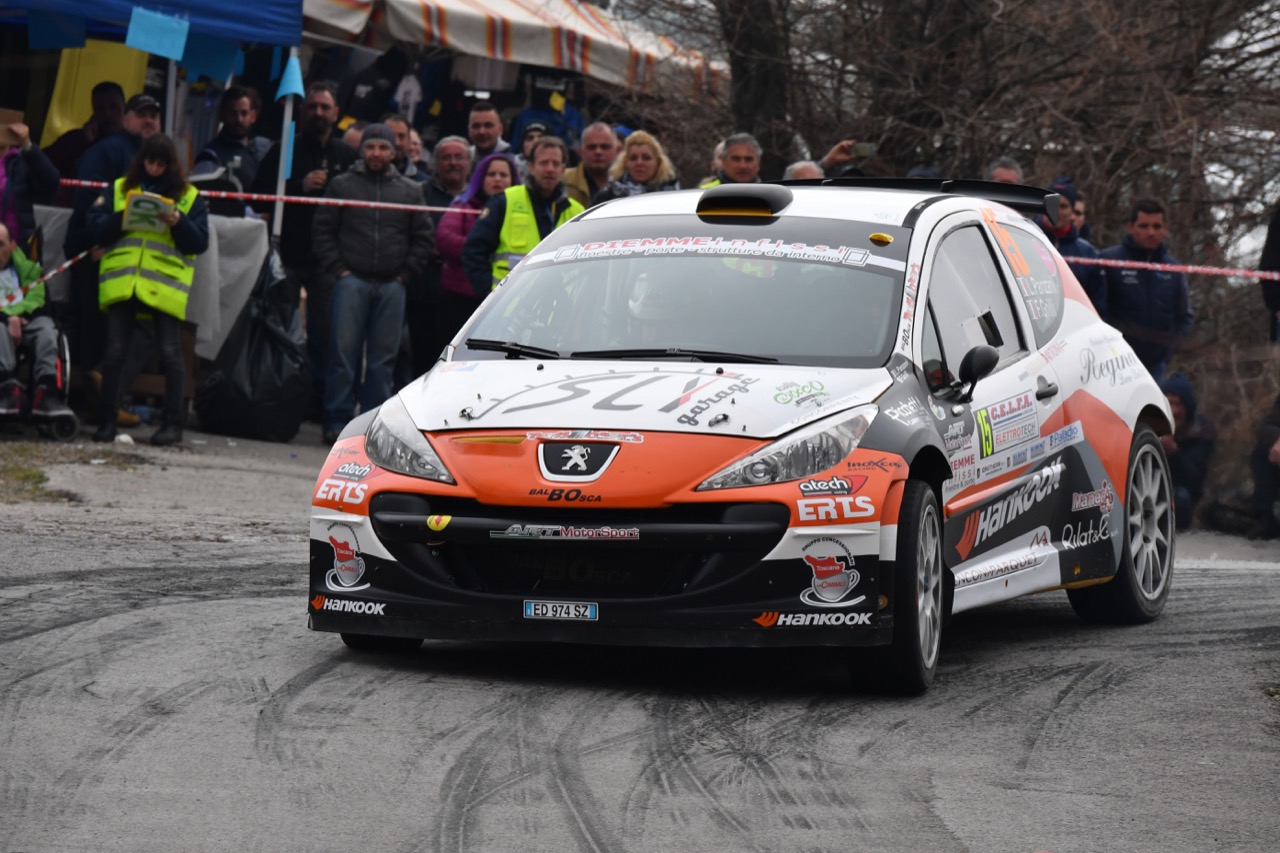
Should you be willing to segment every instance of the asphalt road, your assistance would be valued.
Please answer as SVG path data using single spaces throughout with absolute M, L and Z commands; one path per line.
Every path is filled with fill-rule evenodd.
M 1181 537 L 1171 599 L 1162 619 L 1140 628 L 1101 629 L 1080 624 L 1060 592 L 961 615 L 949 627 L 936 684 L 925 696 L 907 701 L 873 694 L 830 651 L 657 651 L 431 642 L 411 657 L 359 656 L 333 636 L 306 631 L 306 512 L 322 450 L 310 431 L 290 445 L 266 445 L 190 433 L 184 450 L 137 449 L 149 462 L 132 470 L 90 465 L 53 465 L 50 486 L 79 493 L 78 505 L 0 504 L 4 571 L 0 573 L 0 853 L 60 851 L 635 851 L 1280 851 L 1280 697 L 1280 582 L 1279 543 L 1252 543 L 1206 533 Z

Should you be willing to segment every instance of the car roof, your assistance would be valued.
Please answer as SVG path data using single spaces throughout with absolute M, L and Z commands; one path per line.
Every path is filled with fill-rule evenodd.
M 731 215 L 742 210 L 742 205 L 759 202 L 779 218 L 802 217 L 879 222 L 909 227 L 922 209 L 930 203 L 954 201 L 947 209 L 972 209 L 980 204 L 1004 205 L 1022 212 L 1046 213 L 1055 222 L 1058 210 L 1057 195 L 1034 187 L 986 182 L 920 179 L 854 179 L 817 182 L 723 184 L 713 188 L 671 192 L 658 192 L 628 197 L 591 208 L 583 218 L 592 220 L 649 215 Z

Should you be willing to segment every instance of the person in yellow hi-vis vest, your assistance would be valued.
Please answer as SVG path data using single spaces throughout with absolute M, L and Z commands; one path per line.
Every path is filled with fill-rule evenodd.
M 520 260 L 553 230 L 583 211 L 583 205 L 569 197 L 563 179 L 567 154 L 565 143 L 557 137 L 544 136 L 534 143 L 529 174 L 523 183 L 511 187 L 489 200 L 469 234 L 462 250 L 462 265 L 474 288 L 479 292 L 495 287 Z
M 166 384 L 162 424 L 150 441 L 156 445 L 176 444 L 182 440 L 185 365 L 181 348 L 181 327 L 193 281 L 195 256 L 207 250 L 210 241 L 207 208 L 187 177 L 172 140 L 160 133 L 144 141 L 126 175 L 107 188 L 89 209 L 87 223 L 92 240 L 106 251 L 100 262 L 99 305 L 107 314 L 107 337 L 102 365 L 102 409 L 94 441 L 114 441 L 121 394 L 121 371 L 130 347 L 130 332 L 137 314 L 152 315 Z

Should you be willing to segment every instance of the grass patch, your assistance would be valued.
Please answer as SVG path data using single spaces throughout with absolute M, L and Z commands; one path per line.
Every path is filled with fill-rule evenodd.
M 45 471 L 50 465 L 69 464 L 100 464 L 122 469 L 132 469 L 147 462 L 146 458 L 137 454 L 68 443 L 20 441 L 2 441 L 0 445 L 0 503 L 43 502 L 63 502 L 80 500 L 74 492 L 45 488 L 48 479 Z
M 1274 686 L 1272 687 L 1265 688 L 1264 692 L 1268 697 L 1275 698 L 1280 698 L 1280 686 Z

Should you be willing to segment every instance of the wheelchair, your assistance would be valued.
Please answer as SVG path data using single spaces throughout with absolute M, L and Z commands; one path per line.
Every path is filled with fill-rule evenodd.
M 19 414 L 0 414 L 0 423 L 17 424 L 33 423 L 40 436 L 66 442 L 74 441 L 79 434 L 81 425 L 78 417 L 68 407 L 65 414 L 49 415 L 31 410 L 36 390 L 32 381 L 29 351 L 25 346 L 17 349 L 18 364 L 11 382 L 17 382 L 24 391 L 24 403 Z M 56 383 L 65 403 L 68 394 L 71 360 L 67 337 L 55 321 L 57 336 L 56 371 Z M 8 334 L 7 330 L 0 330 L 3 334 Z

